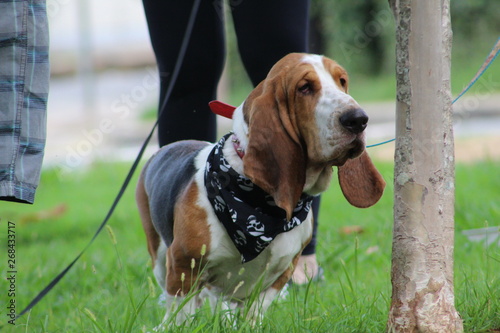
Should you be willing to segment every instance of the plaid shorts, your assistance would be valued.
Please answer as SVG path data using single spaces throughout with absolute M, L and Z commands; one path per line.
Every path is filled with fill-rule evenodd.
M 39 182 L 46 135 L 46 120 L 47 102 L 50 72 L 48 52 L 49 46 L 49 34 L 45 0 L 0 0 L 0 200 L 12 201 L 26 203 L 33 203 L 36 189 Z

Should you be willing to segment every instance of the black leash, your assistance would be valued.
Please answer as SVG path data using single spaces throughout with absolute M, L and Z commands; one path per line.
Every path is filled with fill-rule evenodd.
M 154 132 L 158 124 L 157 120 L 142 146 L 120 190 L 106 216 L 90 241 L 85 247 L 68 266 L 53 279 L 28 305 L 28 306 L 16 316 L 16 320 L 32 309 L 38 303 L 52 290 L 73 266 L 91 245 L 103 229 L 112 215 L 130 182 L 134 173 L 138 166 L 146 148 L 151 139 Z M 181 46 L 172 75 L 170 79 L 164 101 L 160 109 L 163 110 L 169 99 L 177 78 L 185 55 L 199 6 L 200 0 L 196 0 L 193 5 Z M 161 117 L 161 111 L 157 118 Z

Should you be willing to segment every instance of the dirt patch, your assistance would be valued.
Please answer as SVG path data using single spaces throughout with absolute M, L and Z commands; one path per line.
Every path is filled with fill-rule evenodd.
M 466 138 L 461 138 L 456 141 L 455 146 L 455 150 L 456 158 L 457 162 L 471 163 L 476 161 L 489 159 L 494 160 L 500 160 L 500 135 L 498 136 L 490 136 Z

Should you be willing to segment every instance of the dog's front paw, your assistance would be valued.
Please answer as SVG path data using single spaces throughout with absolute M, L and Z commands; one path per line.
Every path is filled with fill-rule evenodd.
M 158 300 L 158 305 L 163 306 L 161 307 L 166 307 L 167 301 L 167 295 L 166 291 L 163 291 L 163 293 L 159 295 Z

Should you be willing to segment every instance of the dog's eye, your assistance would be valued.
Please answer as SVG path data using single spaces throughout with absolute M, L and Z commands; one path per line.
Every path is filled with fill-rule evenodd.
M 347 80 L 345 78 L 341 77 L 339 80 L 340 83 L 343 88 L 346 88 L 347 84 Z
M 312 87 L 310 83 L 308 82 L 299 86 L 298 91 L 303 94 L 307 94 L 311 92 L 312 92 Z

